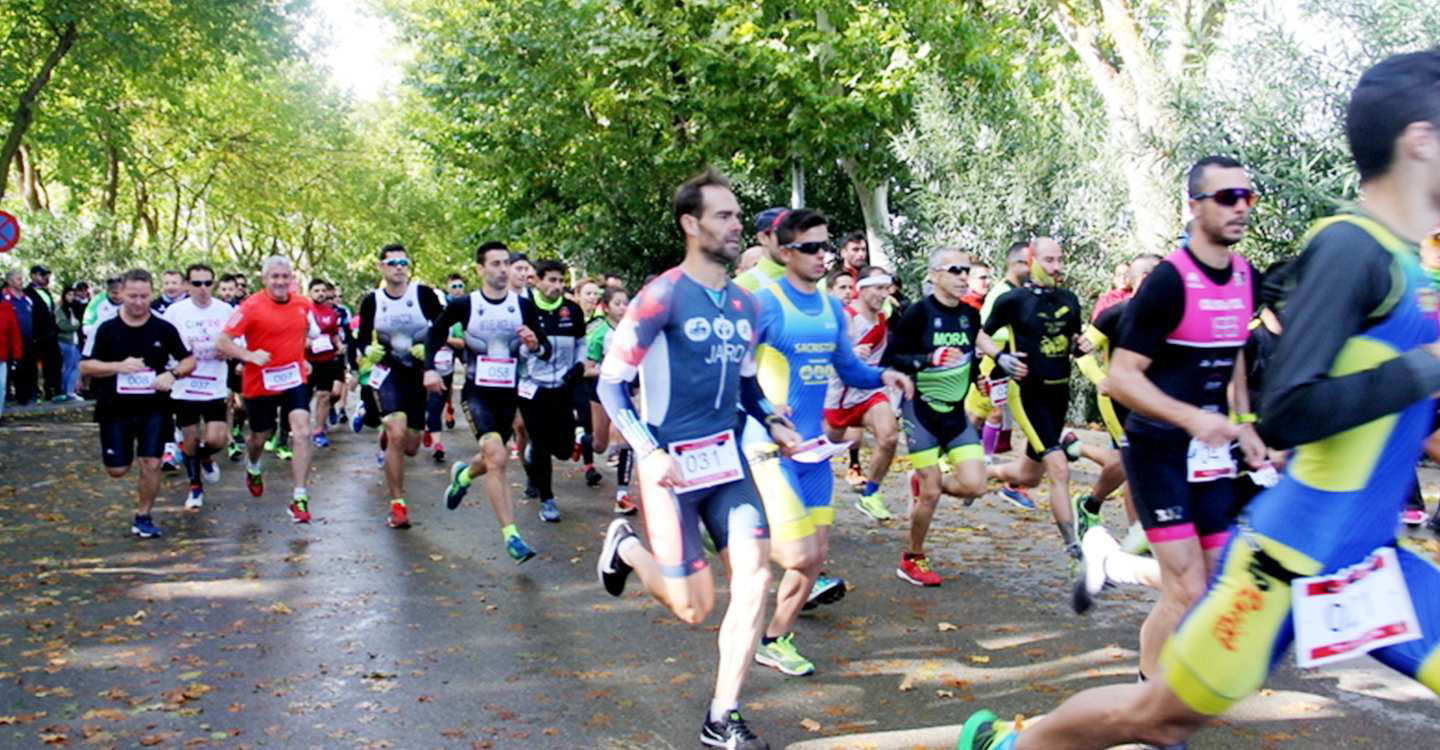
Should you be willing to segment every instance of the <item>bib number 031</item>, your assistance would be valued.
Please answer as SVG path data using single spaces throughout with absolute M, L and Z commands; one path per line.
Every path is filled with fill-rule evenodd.
M 675 490 L 680 493 L 695 491 L 739 480 L 744 476 L 734 430 L 727 430 L 712 435 L 671 443 L 667 450 L 678 466 L 683 479 L 682 484 Z

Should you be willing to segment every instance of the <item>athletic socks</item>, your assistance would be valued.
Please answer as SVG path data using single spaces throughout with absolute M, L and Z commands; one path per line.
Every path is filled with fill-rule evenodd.
M 987 422 L 982 426 L 982 444 L 985 455 L 994 455 L 996 448 L 998 439 L 1001 431 L 999 427 L 993 426 Z
M 198 455 L 187 453 L 183 453 L 183 459 L 189 480 L 192 486 L 197 486 L 201 485 L 201 461 Z
M 1098 498 L 1093 496 L 1087 496 L 1086 500 L 1083 504 L 1084 509 L 1088 512 L 1098 514 L 1102 508 L 1103 498 Z
M 620 448 L 617 464 L 617 484 L 621 486 L 628 486 L 631 478 L 631 472 L 633 465 L 633 449 L 628 447 Z
M 246 463 L 248 472 L 252 474 L 261 474 L 261 461 L 257 460 L 251 461 L 247 456 Z
M 592 434 L 586 433 L 581 436 L 579 441 L 582 451 L 582 462 L 587 469 L 593 469 L 594 457 Z
M 501 529 L 503 540 L 507 542 L 511 539 L 519 536 L 518 530 L 515 524 L 510 524 L 505 526 Z
M 861 468 L 860 457 L 860 450 L 858 445 L 852 445 L 849 449 L 849 453 L 850 465 L 852 468 L 859 469 Z
M 879 486 L 876 482 L 867 480 L 864 485 L 863 494 L 867 496 L 872 495 L 878 492 Z
M 292 500 L 308 500 L 308 489 L 304 487 L 295 487 L 292 492 Z
M 723 704 L 712 699 L 709 711 L 709 720 L 712 722 L 723 722 L 731 711 L 737 711 L 739 706 L 731 704 Z

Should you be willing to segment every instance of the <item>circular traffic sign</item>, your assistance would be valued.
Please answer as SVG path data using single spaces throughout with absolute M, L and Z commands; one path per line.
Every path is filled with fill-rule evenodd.
M 0 211 L 0 253 L 7 252 L 13 248 L 20 241 L 20 225 L 18 219 L 8 212 Z

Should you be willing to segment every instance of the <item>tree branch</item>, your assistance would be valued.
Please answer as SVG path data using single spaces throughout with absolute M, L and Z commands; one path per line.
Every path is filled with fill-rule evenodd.
M 49 82 L 54 69 L 73 46 L 78 36 L 76 21 L 70 21 L 59 36 L 56 45 L 47 57 L 36 75 L 19 98 L 10 129 L 0 150 L 0 177 L 0 198 L 4 197 L 11 163 L 20 146 L 21 140 L 33 122 L 35 103 L 40 93 Z

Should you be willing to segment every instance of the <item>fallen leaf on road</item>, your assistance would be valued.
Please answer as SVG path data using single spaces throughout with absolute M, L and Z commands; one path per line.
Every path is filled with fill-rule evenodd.
M 938 698 L 953 698 L 956 694 L 952 691 L 946 690 L 937 690 L 936 694 Z
M 972 662 L 982 664 L 987 664 L 991 661 L 991 657 L 983 655 L 972 655 L 969 657 Z
M 937 626 L 938 632 L 946 632 L 958 630 L 958 626 L 948 622 L 940 622 Z
M 803 728 L 810 732 L 817 732 L 821 730 L 822 726 L 819 722 L 809 718 L 805 718 L 800 723 Z
M 267 610 L 275 614 L 286 615 L 292 614 L 293 610 L 282 602 L 276 602 L 276 603 L 267 608 Z

